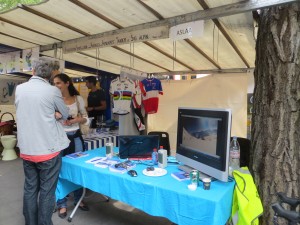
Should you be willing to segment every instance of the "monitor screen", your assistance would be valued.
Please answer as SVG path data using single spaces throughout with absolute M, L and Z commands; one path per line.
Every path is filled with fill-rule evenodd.
M 228 175 L 228 162 L 229 146 L 231 126 L 231 110 L 227 109 L 211 109 L 189 108 L 179 108 L 178 113 L 178 124 L 176 158 L 186 165 L 196 169 L 208 175 L 223 181 L 227 181 Z
M 159 145 L 159 136 L 155 135 L 128 135 L 124 136 L 119 136 L 119 156 L 121 159 L 130 158 L 140 158 L 151 157 L 154 148 L 158 149 Z

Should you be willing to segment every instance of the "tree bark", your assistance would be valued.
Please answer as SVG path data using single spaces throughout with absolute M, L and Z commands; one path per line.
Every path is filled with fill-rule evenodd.
M 276 192 L 284 192 L 291 197 L 300 197 L 300 3 L 293 4 L 265 9 L 260 12 L 260 17 L 258 34 L 256 46 L 256 59 L 254 75 L 255 81 L 253 113 L 252 122 L 253 122 L 252 137 L 251 169 L 264 207 L 264 212 L 261 221 L 263 225 L 272 224 L 273 212 L 271 208 L 271 204 L 277 201 Z M 286 224 L 283 220 L 279 220 L 280 224 Z

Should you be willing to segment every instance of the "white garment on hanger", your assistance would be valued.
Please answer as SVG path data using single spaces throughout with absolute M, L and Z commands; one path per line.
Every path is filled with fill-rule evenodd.
M 137 129 L 135 125 L 134 118 L 134 113 L 132 109 L 131 109 L 130 113 L 129 113 L 125 115 L 119 116 L 119 135 L 139 135 L 139 131 Z
M 122 115 L 128 114 L 130 111 L 131 100 L 135 93 L 135 85 L 133 81 L 129 79 L 125 79 L 117 78 L 111 82 L 110 88 L 110 92 L 113 96 L 113 101 L 114 105 L 113 109 L 113 113 L 117 114 Z

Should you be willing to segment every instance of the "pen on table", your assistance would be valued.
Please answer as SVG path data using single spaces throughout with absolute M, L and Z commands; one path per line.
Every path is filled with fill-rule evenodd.
M 94 162 L 100 160 L 102 160 L 102 158 L 97 158 L 99 159 L 95 159 L 89 162 Z

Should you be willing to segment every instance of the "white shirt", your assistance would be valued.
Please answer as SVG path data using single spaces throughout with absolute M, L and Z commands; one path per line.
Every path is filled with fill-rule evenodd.
M 112 81 L 110 87 L 110 92 L 113 96 L 113 101 L 114 105 L 113 109 L 113 113 L 122 115 L 127 114 L 130 112 L 131 99 L 135 93 L 135 85 L 133 81 L 129 79 L 123 79 L 117 78 L 113 80 Z
M 71 116 L 74 118 L 78 116 L 78 110 L 77 101 L 78 99 L 79 106 L 79 110 L 82 117 L 86 119 L 85 125 L 89 125 L 89 121 L 85 107 L 85 105 L 84 101 L 82 97 L 78 95 L 77 97 L 76 95 L 76 100 L 73 104 L 69 105 L 67 105 L 69 112 L 69 116 Z M 80 123 L 75 123 L 70 126 L 65 126 L 63 125 L 65 132 L 75 131 L 79 129 L 80 129 L 79 124 Z

